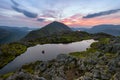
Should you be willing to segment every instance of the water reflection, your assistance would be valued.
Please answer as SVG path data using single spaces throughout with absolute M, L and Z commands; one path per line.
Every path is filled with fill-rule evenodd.
M 91 43 L 96 42 L 93 40 L 84 40 L 84 41 L 69 43 L 71 44 L 49 44 L 41 45 L 37 45 L 33 47 L 28 48 L 26 52 L 23 54 L 14 59 L 13 61 L 8 64 L 2 69 L 0 70 L 0 74 L 7 73 L 7 72 L 16 71 L 14 70 L 18 69 L 23 65 L 27 63 L 29 63 L 37 61 L 37 60 L 44 61 L 50 60 L 56 58 L 57 55 L 62 53 L 63 55 L 63 53 L 66 54 L 73 52 L 81 51 L 85 51 L 88 47 L 89 48 Z

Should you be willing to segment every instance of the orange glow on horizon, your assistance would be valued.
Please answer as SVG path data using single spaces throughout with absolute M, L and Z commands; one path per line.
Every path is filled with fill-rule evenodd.
M 119 25 L 120 23 L 120 16 L 118 15 L 110 15 L 112 16 L 107 16 L 94 18 L 86 19 L 80 18 L 76 18 L 76 15 L 74 18 L 73 16 L 69 18 L 62 20 L 61 22 L 69 26 L 76 27 L 78 27 L 83 26 L 84 28 L 84 26 L 89 27 L 97 25 L 106 24 L 112 24 Z

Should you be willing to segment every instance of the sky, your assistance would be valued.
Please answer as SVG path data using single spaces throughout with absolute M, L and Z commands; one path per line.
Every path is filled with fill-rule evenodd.
M 63 23 L 71 27 L 89 27 L 97 25 L 106 24 L 110 24 L 119 25 L 120 23 L 120 0 L 0 0 L 0 26 L 7 26 L 26 27 L 42 27 L 54 21 L 58 21 Z

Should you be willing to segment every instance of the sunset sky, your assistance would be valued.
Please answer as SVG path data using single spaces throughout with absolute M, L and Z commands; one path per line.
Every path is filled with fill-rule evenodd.
M 102 24 L 113 24 L 117 25 L 120 24 L 120 0 L 0 0 L 0 26 L 8 26 L 25 27 L 41 27 L 53 21 L 57 21 L 62 22 L 69 26 L 74 27 L 89 27 Z

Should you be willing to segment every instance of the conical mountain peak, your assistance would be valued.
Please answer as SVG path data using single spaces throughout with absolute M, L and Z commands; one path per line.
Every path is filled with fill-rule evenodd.
M 72 31 L 71 28 L 70 28 L 66 25 L 60 22 L 55 21 L 47 25 L 40 29 L 33 31 L 32 31 L 24 38 L 29 40 L 43 37 L 45 37 L 55 34 L 59 34 L 63 32 L 68 32 Z

